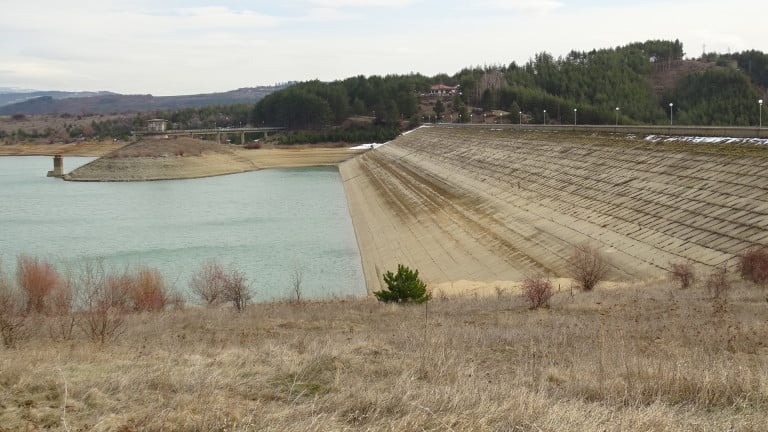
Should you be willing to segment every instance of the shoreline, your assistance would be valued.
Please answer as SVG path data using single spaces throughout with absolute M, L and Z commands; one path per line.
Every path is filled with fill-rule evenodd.
M 353 149 L 310 146 L 298 146 L 291 148 L 245 149 L 234 146 L 220 146 L 207 142 L 172 140 L 168 141 L 148 141 L 127 144 L 123 142 L 95 142 L 91 141 L 67 144 L 17 144 L 0 146 L 0 157 L 27 156 L 64 156 L 65 181 L 109 182 L 179 180 L 211 177 L 256 171 L 261 169 L 321 166 L 335 166 L 366 151 Z M 72 171 L 66 172 L 66 157 L 96 157 L 97 159 Z M 126 156 L 104 157 L 116 153 L 130 153 Z M 155 147 L 154 151 L 144 151 L 147 146 Z M 130 149 L 138 145 L 140 150 Z

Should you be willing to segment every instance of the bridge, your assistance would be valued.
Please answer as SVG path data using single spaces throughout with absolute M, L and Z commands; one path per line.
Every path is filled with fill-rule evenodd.
M 245 133 L 262 133 L 266 138 L 270 132 L 275 132 L 285 130 L 285 127 L 240 127 L 238 128 L 222 128 L 173 130 L 155 131 L 132 131 L 131 134 L 136 137 L 151 136 L 183 136 L 188 135 L 192 137 L 197 136 L 216 135 L 218 142 L 222 143 L 222 135 L 231 134 L 240 134 L 240 144 L 245 144 Z

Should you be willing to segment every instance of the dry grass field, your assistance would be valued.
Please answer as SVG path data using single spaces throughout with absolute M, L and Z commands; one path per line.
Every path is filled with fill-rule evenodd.
M 425 306 L 382 305 L 371 298 L 318 302 L 257 304 L 238 314 L 230 307 L 191 307 L 163 312 L 127 314 L 123 333 L 113 342 L 97 346 L 76 331 L 70 340 L 51 340 L 46 317 L 30 320 L 31 333 L 14 348 L 0 350 L 0 430 L 135 431 L 538 431 L 764 431 L 768 418 L 768 290 L 737 281 L 727 300 L 714 300 L 701 286 L 680 291 L 663 280 L 587 292 L 556 291 L 548 309 L 529 310 L 523 298 L 511 287 L 503 287 L 493 296 L 437 296 Z

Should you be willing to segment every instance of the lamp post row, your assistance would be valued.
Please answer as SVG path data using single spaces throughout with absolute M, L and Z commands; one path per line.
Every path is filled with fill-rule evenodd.
M 762 128 L 762 107 L 764 102 L 762 98 L 758 100 L 759 110 L 759 128 Z M 670 125 L 673 125 L 673 117 L 674 103 L 670 102 L 669 104 L 670 116 Z M 615 123 L 618 127 L 618 120 L 620 109 L 621 108 L 617 106 L 615 109 L 616 115 Z M 574 117 L 573 124 L 577 126 L 577 108 L 573 108 Z M 543 111 L 543 124 L 547 125 L 546 124 L 546 117 L 547 111 L 545 108 Z M 522 116 L 523 112 L 519 110 L 519 124 L 522 125 Z

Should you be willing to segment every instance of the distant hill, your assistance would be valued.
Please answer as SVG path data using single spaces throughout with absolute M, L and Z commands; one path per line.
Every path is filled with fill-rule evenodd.
M 155 97 L 151 95 L 125 95 L 108 92 L 77 92 L 38 91 L 26 93 L 10 93 L 0 94 L 0 115 L 9 115 L 20 113 L 29 115 L 46 114 L 100 114 L 142 112 L 149 111 L 201 107 L 213 105 L 225 105 L 247 103 L 255 103 L 265 96 L 275 91 L 289 87 L 290 83 L 274 86 L 264 86 L 240 89 L 224 92 L 192 95 Z
M 9 105 L 21 103 L 30 100 L 43 97 L 50 97 L 54 99 L 76 98 L 97 96 L 106 95 L 113 95 L 116 93 L 106 92 L 75 92 L 53 91 L 21 90 L 10 88 L 0 87 L 0 107 L 4 107 Z

